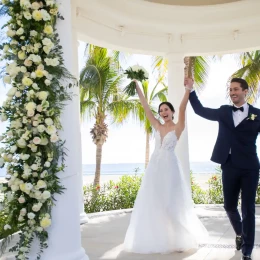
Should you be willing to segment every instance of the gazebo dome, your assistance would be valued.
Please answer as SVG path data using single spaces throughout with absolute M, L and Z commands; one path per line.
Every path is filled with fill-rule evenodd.
M 157 55 L 163 55 L 167 53 L 184 53 L 187 55 L 193 55 L 225 53 L 259 49 L 260 45 L 260 18 L 259 14 L 260 6 L 260 1 L 256 0 L 215 0 L 211 1 L 207 0 L 136 0 L 98 0 L 94 1 L 88 0 L 79 0 L 72 3 L 74 11 L 73 16 L 74 22 L 73 26 L 77 33 L 78 39 L 87 42 L 101 46 L 129 52 Z

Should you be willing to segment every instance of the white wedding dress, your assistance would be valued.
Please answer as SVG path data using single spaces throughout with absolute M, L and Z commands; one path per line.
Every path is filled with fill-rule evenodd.
M 178 140 L 174 131 L 170 131 L 162 140 L 159 132 L 155 132 L 155 149 L 152 155 L 144 176 L 141 186 L 136 199 L 129 226 L 126 235 L 124 243 L 124 250 L 130 252 L 145 254 L 158 253 L 169 253 L 175 251 L 184 251 L 198 247 L 198 240 L 207 236 L 207 231 L 197 216 L 194 211 L 191 191 L 184 176 L 177 157 L 174 150 Z

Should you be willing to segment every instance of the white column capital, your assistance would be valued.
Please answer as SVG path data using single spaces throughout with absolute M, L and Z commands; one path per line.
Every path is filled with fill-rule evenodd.
M 169 64 L 183 65 L 183 69 L 185 65 L 184 66 L 184 62 L 185 54 L 183 53 L 176 53 L 170 52 L 172 53 L 168 53 L 167 52 L 166 57 L 168 60 Z

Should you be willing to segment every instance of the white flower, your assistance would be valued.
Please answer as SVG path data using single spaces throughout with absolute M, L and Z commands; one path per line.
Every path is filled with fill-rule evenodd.
M 20 138 L 17 142 L 17 146 L 21 148 L 25 148 L 27 144 L 25 140 L 21 138 L 21 140 Z
M 20 154 L 20 159 L 26 161 L 24 160 L 28 160 L 30 156 L 29 154 L 22 154 L 24 153 Z
M 35 113 L 35 111 L 33 110 L 28 110 L 27 113 L 28 118 L 29 117 L 33 117 Z
M 26 59 L 26 55 L 24 51 L 19 51 L 18 54 L 18 58 L 21 60 L 25 60 Z
M 4 230 L 12 229 L 11 228 L 11 226 L 7 224 L 4 226 Z
M 49 38 L 44 38 L 42 41 L 43 45 L 47 46 L 51 48 L 55 45 L 53 43 Z
M 27 72 L 27 68 L 25 66 L 21 66 L 21 68 L 20 68 L 22 73 L 26 73 Z
M 24 221 L 24 217 L 20 215 L 19 214 L 18 221 L 20 222 Z
M 44 125 L 39 125 L 37 128 L 37 129 L 40 133 L 44 132 L 46 128 L 45 127 Z
M 43 19 L 43 15 L 41 11 L 37 10 L 34 10 L 32 14 L 33 19 L 37 21 L 39 21 Z
M 40 144 L 41 145 L 47 145 L 49 142 L 47 138 L 43 138 L 40 140 L 42 140 Z
M 19 28 L 16 32 L 17 35 L 22 35 L 24 33 L 24 29 L 23 28 Z
M 42 227 L 37 227 L 36 229 L 38 232 L 42 232 L 43 230 L 43 228 Z
M 35 126 L 35 127 L 39 125 L 39 122 L 37 121 L 33 121 L 33 126 Z
M 50 198 L 51 197 L 51 193 L 49 191 L 45 190 L 42 194 L 42 198 L 45 200 Z
M 27 59 L 24 61 L 24 65 L 28 67 L 32 66 L 32 61 Z
M 49 163 L 51 162 L 46 161 L 44 165 L 44 167 L 49 168 L 51 164 Z
M 21 196 L 18 198 L 18 202 L 21 204 L 25 203 L 25 198 L 22 196 Z
M 49 6 L 53 6 L 54 5 L 54 1 L 52 0 L 46 0 L 46 5 Z
M 43 108 L 42 105 L 38 105 L 36 109 L 37 109 L 38 112 L 42 112 Z
M 46 130 L 46 132 L 50 135 L 52 135 L 56 133 L 57 131 L 56 127 L 53 125 L 49 125 Z
M 39 189 L 48 187 L 47 186 L 47 185 L 43 180 L 39 180 L 37 183 L 37 188 Z
M 11 185 L 11 190 L 14 192 L 19 190 L 19 186 L 17 185 Z
M 20 0 L 20 6 L 26 8 L 30 8 L 31 6 L 30 0 Z
M 15 153 L 17 149 L 17 147 L 18 146 L 15 145 L 11 146 L 10 151 L 11 153 Z
M 9 75 L 5 75 L 7 76 L 4 76 L 4 83 L 9 84 L 11 83 L 11 77 Z
M 22 80 L 23 85 L 26 86 L 30 86 L 34 83 L 33 82 L 30 78 L 26 77 L 25 76 Z
M 40 8 L 40 4 L 38 2 L 34 2 L 31 4 L 31 8 L 35 10 L 38 10 Z
M 49 126 L 52 125 L 53 125 L 53 120 L 50 118 L 46 118 L 45 120 L 45 124 Z
M 30 36 L 34 37 L 38 34 L 37 31 L 33 30 L 31 31 L 30 32 Z
M 26 110 L 35 110 L 36 108 L 36 104 L 34 102 L 30 102 L 25 105 Z
M 34 137 L 33 142 L 33 143 L 38 145 L 39 144 L 41 143 L 41 138 L 39 137 Z
M 52 134 L 54 135 L 51 135 L 50 139 L 52 143 L 54 143 L 58 141 L 59 139 L 59 138 L 56 134 Z
M 30 12 L 24 12 L 23 14 L 25 18 L 25 19 L 30 20 L 31 20 L 32 16 Z
M 4 53 L 5 53 L 9 50 L 10 46 L 7 44 L 3 46 L 5 47 L 3 49 Z
M 36 83 L 33 83 L 32 86 L 35 90 L 39 90 L 40 89 Z
M 27 212 L 26 208 L 22 208 L 20 211 L 20 215 L 23 216 L 25 216 Z
M 13 37 L 16 33 L 16 31 L 10 30 L 9 29 L 6 33 L 8 37 Z
M 47 79 L 43 82 L 48 86 L 51 84 L 51 81 Z
M 31 167 L 31 169 L 35 171 L 38 170 L 38 165 L 36 164 L 32 164 Z
M 51 48 L 48 46 L 44 46 L 43 49 L 46 54 L 49 54 L 52 48 Z
M 42 15 L 42 19 L 45 21 L 51 20 L 51 16 L 49 14 L 45 9 L 42 9 L 40 10 Z
M 35 214 L 31 212 L 27 214 L 28 218 L 30 219 L 34 219 L 35 218 Z
M 53 33 L 53 29 L 51 25 L 46 25 L 44 29 L 44 33 L 49 35 Z
M 50 226 L 51 224 L 51 219 L 46 217 L 45 217 L 40 221 L 40 225 L 42 228 L 46 228 Z
M 12 97 L 14 96 L 17 90 L 17 88 L 16 87 L 12 87 L 7 93 L 7 96 Z
M 41 208 L 42 207 L 42 203 L 36 203 L 38 204 L 34 204 L 32 208 L 32 209 L 34 212 L 38 212 Z
M 41 100 L 46 100 L 49 94 L 47 91 L 41 91 L 37 93 L 38 99 Z
M 54 66 L 54 67 L 59 65 L 59 63 L 60 63 L 58 58 L 52 58 L 54 59 L 46 58 L 44 60 L 47 65 L 50 66 Z

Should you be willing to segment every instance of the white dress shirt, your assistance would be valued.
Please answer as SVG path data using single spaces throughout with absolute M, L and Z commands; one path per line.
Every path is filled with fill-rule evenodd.
M 249 106 L 247 103 L 243 103 L 245 104 L 242 106 L 244 109 L 243 113 L 241 110 L 237 110 L 236 112 L 232 111 L 233 115 L 233 118 L 235 127 L 239 124 L 248 116 Z M 234 106 L 238 108 L 238 107 L 234 105 Z

